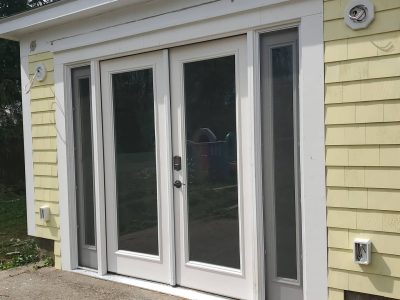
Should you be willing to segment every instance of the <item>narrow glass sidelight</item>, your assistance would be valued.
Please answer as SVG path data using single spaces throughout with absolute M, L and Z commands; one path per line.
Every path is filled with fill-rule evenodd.
M 85 174 L 83 177 L 84 201 L 85 231 L 85 244 L 95 246 L 95 216 L 93 184 L 93 168 L 92 145 L 91 116 L 90 93 L 90 82 L 89 78 L 83 78 L 79 80 L 79 87 L 81 99 L 81 111 L 83 118 L 81 119 L 82 137 L 82 143 L 84 140 L 86 145 L 81 145 L 82 153 L 83 174 Z
M 293 45 L 288 45 L 271 49 L 271 60 L 272 74 L 271 81 L 273 108 L 273 139 L 274 171 L 275 208 L 276 252 L 277 263 L 276 276 L 286 278 L 297 279 L 297 263 L 296 195 L 295 160 L 295 153 L 296 149 L 294 137 L 293 105 L 294 91 L 293 87 L 294 81 L 293 50 Z
M 261 63 L 262 129 L 263 157 L 263 178 L 265 240 L 267 274 L 267 299 L 302 299 L 301 276 L 301 264 L 300 247 L 301 243 L 300 224 L 299 160 L 298 109 L 297 91 L 298 87 L 298 56 L 297 29 L 286 30 L 263 34 L 260 39 Z
M 114 110 L 115 162 L 116 170 L 117 204 L 118 238 L 118 249 L 123 250 L 155 255 L 159 255 L 158 236 L 157 184 L 156 155 L 154 113 L 153 69 L 143 69 L 135 71 L 120 73 L 112 75 L 112 83 Z
M 78 231 L 79 265 L 93 268 L 97 268 L 96 238 L 95 233 L 96 224 L 95 219 L 94 191 L 93 174 L 92 125 L 91 100 L 90 87 L 91 87 L 90 78 L 90 66 L 77 68 L 72 70 L 72 81 L 73 97 L 72 101 L 73 111 L 75 170 L 77 214 Z
M 188 210 L 189 218 L 188 222 L 189 260 L 240 269 L 238 199 L 237 160 L 236 127 L 236 96 L 235 73 L 235 55 L 223 57 L 187 63 L 184 64 L 184 84 L 186 135 L 186 158 Z

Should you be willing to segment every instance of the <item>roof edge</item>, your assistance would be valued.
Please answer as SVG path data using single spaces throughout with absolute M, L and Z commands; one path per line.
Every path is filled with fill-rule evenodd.
M 68 1 L 76 1 L 74 0 L 55 0 L 57 1 L 53 2 L 47 4 L 29 9 L 19 12 L 6 16 L 0 17 L 0 27 L 1 25 L 1 24 L 10 20 L 11 20 L 25 16 L 38 12 L 38 10 L 43 10 L 59 5 Z
M 78 20 L 85 17 L 89 17 L 96 14 L 124 6 L 138 4 L 150 0 L 87 0 L 83 1 L 75 0 L 63 0 L 46 5 L 39 9 L 34 9 L 14 15 L 0 19 L 0 38 L 10 39 L 18 41 L 25 34 L 61 24 L 67 22 Z

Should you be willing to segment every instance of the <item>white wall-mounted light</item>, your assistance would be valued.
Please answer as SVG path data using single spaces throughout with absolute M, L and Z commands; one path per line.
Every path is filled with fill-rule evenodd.
M 348 3 L 345 9 L 344 13 L 344 17 L 346 25 L 352 29 L 355 30 L 363 29 L 369 26 L 374 19 L 375 15 L 375 11 L 373 3 L 369 0 L 353 0 Z

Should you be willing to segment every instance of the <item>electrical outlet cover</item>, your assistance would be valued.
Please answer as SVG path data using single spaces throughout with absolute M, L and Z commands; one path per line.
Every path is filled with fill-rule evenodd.
M 355 239 L 353 245 L 353 259 L 355 263 L 359 264 L 366 265 L 370 264 L 371 260 L 371 241 L 368 239 Z
M 50 210 L 49 206 L 41 206 L 39 209 L 39 215 L 41 220 L 47 222 L 50 220 Z

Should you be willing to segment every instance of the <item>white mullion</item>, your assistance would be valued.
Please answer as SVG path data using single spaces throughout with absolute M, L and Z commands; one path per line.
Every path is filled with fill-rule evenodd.
M 98 275 L 104 275 L 107 273 L 106 237 L 105 216 L 105 206 L 104 183 L 103 145 L 102 120 L 102 106 L 100 84 L 100 66 L 98 60 L 92 60 L 90 65 L 91 75 L 91 91 L 92 127 L 93 149 L 94 183 L 96 215 L 96 240 L 98 264 Z
M 254 257 L 253 266 L 255 275 L 254 280 L 254 299 L 265 299 L 265 273 L 264 250 L 264 231 L 259 229 L 264 227 L 263 223 L 262 184 L 262 167 L 261 122 L 261 110 L 259 88 L 259 34 L 254 31 L 247 31 L 248 75 L 248 94 L 249 100 L 252 104 L 254 118 L 252 132 L 253 132 L 254 150 L 253 154 L 254 158 L 254 183 L 252 187 L 254 190 L 255 200 L 255 204 L 253 208 L 254 214 L 253 226 L 254 248 Z

